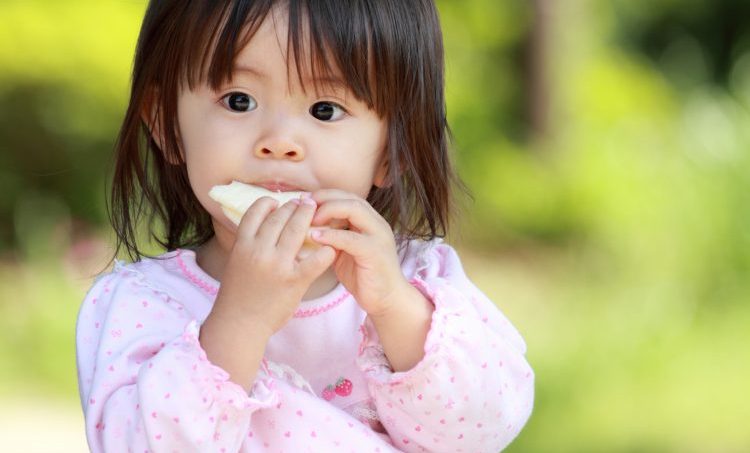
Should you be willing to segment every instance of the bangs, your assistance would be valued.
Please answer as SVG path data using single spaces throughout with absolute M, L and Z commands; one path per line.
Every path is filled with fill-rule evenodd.
M 266 18 L 274 21 L 273 8 L 285 8 L 288 24 L 287 57 L 287 70 L 289 74 L 293 63 L 301 88 L 307 90 L 305 76 L 310 76 L 316 92 L 342 84 L 359 100 L 382 116 L 386 114 L 386 101 L 377 93 L 384 93 L 386 88 L 378 85 L 374 69 L 384 64 L 373 59 L 386 53 L 376 51 L 373 46 L 384 40 L 369 36 L 379 27 L 374 27 L 362 2 L 350 1 L 344 2 L 329 0 L 272 0 L 258 1 L 235 0 L 228 2 L 205 1 L 200 8 L 188 8 L 185 24 L 190 30 L 181 34 L 190 38 L 176 44 L 181 47 L 175 54 L 185 56 L 175 61 L 180 88 L 185 82 L 191 91 L 203 84 L 216 91 L 232 79 L 238 54 L 250 41 Z
M 402 238 L 434 238 L 445 233 L 451 211 L 451 184 L 460 184 L 449 159 L 444 87 L 442 34 L 434 0 L 150 0 L 138 39 L 133 67 L 130 102 L 117 139 L 108 213 L 118 239 L 116 255 L 123 246 L 135 260 L 142 256 L 138 231 L 144 223 L 152 238 L 168 250 L 200 246 L 214 236 L 212 219 L 192 190 L 181 148 L 181 137 L 178 118 L 179 92 L 205 86 L 217 92 L 235 76 L 236 59 L 266 19 L 287 21 L 287 73 L 296 70 L 302 90 L 345 86 L 348 92 L 384 119 L 388 126 L 385 154 L 388 185 L 372 188 L 367 200 Z

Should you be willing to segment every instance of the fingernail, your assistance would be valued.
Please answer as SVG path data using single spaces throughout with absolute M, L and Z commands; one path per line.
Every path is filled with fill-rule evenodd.
M 313 239 L 320 239 L 322 236 L 322 231 L 318 230 L 311 230 L 310 234 Z
M 311 206 L 315 206 L 317 205 L 315 201 L 311 198 L 302 198 L 301 201 L 303 204 Z M 299 201 L 301 200 L 296 200 Z
M 290 200 L 293 204 L 298 205 L 302 204 L 300 199 L 292 199 Z

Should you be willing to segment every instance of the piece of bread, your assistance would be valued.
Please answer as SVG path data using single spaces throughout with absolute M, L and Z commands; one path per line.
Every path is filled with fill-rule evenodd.
M 287 192 L 273 192 L 262 187 L 246 184 L 236 181 L 232 181 L 229 185 L 215 185 L 209 192 L 209 196 L 214 200 L 220 203 L 224 213 L 235 225 L 239 225 L 243 215 L 254 202 L 263 196 L 267 196 L 275 199 L 282 205 L 293 199 L 300 199 L 306 192 L 295 191 Z
M 224 214 L 238 227 L 244 214 L 251 205 L 261 197 L 266 196 L 276 199 L 282 205 L 293 199 L 301 199 L 307 192 L 296 191 L 284 192 L 274 192 L 261 187 L 234 181 L 227 185 L 218 185 L 213 187 L 209 192 L 209 196 L 214 200 L 220 203 Z M 300 258 L 321 247 L 321 245 L 314 241 L 307 235 L 302 248 Z M 344 229 L 348 229 L 348 222 L 344 220 L 334 219 L 329 225 L 322 227 L 315 227 L 322 229 L 331 228 Z

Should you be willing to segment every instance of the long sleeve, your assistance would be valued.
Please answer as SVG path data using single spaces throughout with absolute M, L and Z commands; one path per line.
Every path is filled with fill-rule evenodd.
M 92 452 L 180 452 L 203 451 L 219 452 L 256 451 L 270 449 L 282 451 L 330 451 L 334 448 L 357 445 L 357 451 L 383 452 L 394 451 L 387 437 L 374 432 L 349 415 L 307 391 L 295 382 L 296 376 L 269 361 L 261 368 L 249 394 L 229 380 L 227 372 L 209 362 L 198 340 L 199 325 L 206 314 L 196 308 L 195 298 L 180 292 L 175 281 L 160 281 L 147 274 L 159 265 L 145 264 L 139 267 L 118 265 L 113 273 L 101 277 L 87 294 L 80 311 L 77 326 L 77 353 L 80 395 L 85 417 L 87 439 Z M 203 303 L 210 309 L 210 300 Z
M 365 337 L 358 362 L 366 376 L 380 420 L 397 447 L 408 452 L 442 452 L 465 451 L 498 452 L 515 438 L 530 416 L 534 392 L 534 375 L 525 358 L 526 346 L 521 336 L 494 304 L 467 279 L 455 251 L 447 245 L 439 244 L 431 247 L 420 257 L 411 281 L 435 306 L 430 329 L 425 344 L 425 356 L 413 369 L 403 372 L 392 372 L 385 357 L 373 325 L 368 319 L 365 323 Z
M 92 451 L 161 451 L 160 444 L 172 451 L 198 451 L 209 443 L 214 450 L 237 451 L 247 430 L 253 410 L 277 404 L 277 396 L 270 388 L 270 381 L 257 380 L 250 398 L 240 386 L 228 381 L 228 374 L 208 361 L 198 342 L 198 323 L 182 304 L 160 290 L 150 288 L 142 274 L 122 268 L 100 279 L 89 292 L 82 305 L 77 326 L 77 336 L 80 392 L 85 414 L 87 437 Z

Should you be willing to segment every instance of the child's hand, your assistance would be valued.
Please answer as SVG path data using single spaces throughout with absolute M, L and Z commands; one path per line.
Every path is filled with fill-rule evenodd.
M 391 310 L 391 305 L 411 289 L 409 284 L 401 272 L 393 231 L 387 221 L 365 200 L 351 193 L 338 190 L 329 189 L 313 192 L 313 199 L 320 204 L 312 222 L 312 226 L 322 226 L 335 219 L 347 220 L 350 226 L 349 230 L 313 228 L 310 233 L 313 240 L 322 245 L 328 245 L 340 251 L 334 263 L 336 276 L 369 315 L 376 317 Z
M 277 208 L 278 202 L 268 197 L 263 197 L 254 203 L 244 215 L 238 229 L 235 242 L 222 277 L 221 285 L 216 304 L 223 304 L 222 309 L 239 321 L 247 321 L 247 325 L 270 328 L 269 334 L 275 333 L 290 319 L 311 283 L 330 267 L 335 258 L 335 251 L 329 247 L 323 247 L 299 260 L 297 255 L 307 235 L 316 207 L 312 200 L 291 201 Z

